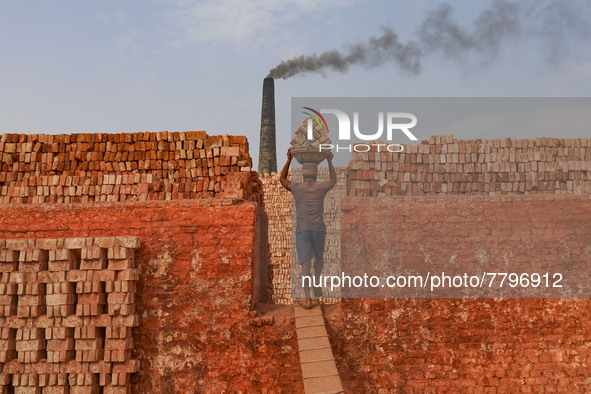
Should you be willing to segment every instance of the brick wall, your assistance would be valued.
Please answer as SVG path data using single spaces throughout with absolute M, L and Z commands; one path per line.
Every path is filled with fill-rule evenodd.
M 260 174 L 262 188 L 264 211 L 266 212 L 268 220 L 268 242 L 269 246 L 268 269 L 268 298 L 270 302 L 281 304 L 291 304 L 291 298 L 291 193 L 281 186 L 279 182 L 279 174 L 274 173 L 270 174 Z
M 0 240 L 0 270 L 2 274 L 0 286 L 0 324 L 2 335 L 0 340 L 1 390 L 7 391 L 10 386 L 17 392 L 40 392 L 40 386 L 48 393 L 96 393 L 102 387 L 105 393 L 126 393 L 130 391 L 129 376 L 138 370 L 139 363 L 131 355 L 133 347 L 132 328 L 138 323 L 135 311 L 135 292 L 138 273 L 135 268 L 134 251 L 140 246 L 136 237 L 85 238 L 35 239 L 16 239 Z
M 451 136 L 431 136 L 429 140 L 417 145 L 406 145 L 403 153 L 384 152 L 385 148 L 373 148 L 372 152 L 351 154 L 349 196 L 359 196 L 422 195 L 427 194 L 519 194 L 528 193 L 591 194 L 591 139 L 566 139 L 540 138 L 524 140 L 515 139 L 477 140 L 456 140 Z
M 94 204 L 13 204 L 0 206 L 0 239 L 46 239 L 50 238 L 131 236 L 138 237 L 141 247 L 135 251 L 135 260 L 139 273 L 135 300 L 138 316 L 137 327 L 133 328 L 134 359 L 139 360 L 139 371 L 131 377 L 131 392 L 160 393 L 228 390 L 236 386 L 248 391 L 275 390 L 286 388 L 302 389 L 302 378 L 296 349 L 297 343 L 292 319 L 286 318 L 264 321 L 253 320 L 250 310 L 253 299 L 257 256 L 257 207 L 254 203 L 223 199 L 198 200 L 156 201 Z M 18 373 L 38 376 L 39 370 L 32 368 Z M 67 364 L 75 370 L 83 368 L 76 359 Z M 92 376 L 97 366 L 91 362 L 89 370 Z
M 460 392 L 473 389 L 477 392 L 543 392 L 547 391 L 584 392 L 591 390 L 591 371 L 588 364 L 591 359 L 591 302 L 587 299 L 502 299 L 498 298 L 472 299 L 366 298 L 362 299 L 344 299 L 340 309 L 329 318 L 331 340 L 345 385 L 351 392 L 383 389 L 421 392 L 427 389 Z M 549 262 L 555 266 L 584 267 L 588 270 L 588 261 L 591 254 L 591 218 L 589 197 L 573 195 L 532 195 L 528 196 L 441 196 L 374 198 L 350 197 L 342 203 L 343 209 L 341 238 L 344 253 L 361 245 L 367 252 L 363 261 L 343 261 L 343 272 L 366 260 L 386 271 L 391 262 L 401 262 L 403 267 L 416 267 L 425 261 L 442 262 L 439 268 L 453 270 L 455 266 L 469 273 L 475 266 L 496 267 L 508 265 L 508 271 L 529 272 L 539 264 Z
M 392 291 L 378 287 L 359 292 L 354 288 L 343 293 L 347 296 L 375 297 L 394 295 L 412 297 L 591 297 L 591 286 L 580 279 L 591 275 L 591 267 L 588 263 L 591 256 L 591 201 L 589 196 L 571 195 L 532 194 L 517 196 L 455 196 L 441 195 L 402 197 L 375 197 L 369 198 L 349 197 L 342 202 L 341 221 L 341 270 L 352 275 L 364 274 L 380 276 L 422 274 L 444 272 L 449 275 L 476 275 L 480 278 L 485 272 L 546 273 L 560 273 L 562 277 L 548 277 L 549 286 L 511 288 L 508 284 L 500 291 L 497 287 L 501 278 L 494 282 L 495 286 L 459 291 L 439 289 L 434 293 L 428 289 L 415 291 L 399 289 Z M 555 282 L 563 287 L 552 287 Z
M 586 393 L 591 391 L 590 349 L 591 301 L 584 299 L 414 299 L 344 299 L 340 309 L 327 317 L 328 331 L 339 371 L 346 392 L 444 392 L 506 393 L 521 392 L 555 392 Z
M 259 184 L 256 172 L 251 171 L 252 160 L 249 155 L 247 137 L 237 136 L 209 136 L 202 131 L 168 133 L 164 131 L 143 133 L 50 135 L 36 134 L 0 134 L 0 203 L 32 203 L 167 200 L 222 197 L 247 199 L 255 201 L 259 199 Z

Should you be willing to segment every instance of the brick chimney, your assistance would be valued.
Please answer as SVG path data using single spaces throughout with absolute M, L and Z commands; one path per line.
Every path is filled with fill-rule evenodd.
M 263 86 L 260 138 L 259 160 L 258 169 L 259 174 L 268 174 L 273 172 L 277 172 L 276 141 L 275 118 L 274 82 L 274 78 L 265 78 Z

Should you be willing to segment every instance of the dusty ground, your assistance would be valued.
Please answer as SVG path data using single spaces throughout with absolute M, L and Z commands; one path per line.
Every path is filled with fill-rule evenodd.
M 256 311 L 256 317 L 260 318 L 269 317 L 280 317 L 287 318 L 294 317 L 293 305 L 286 305 L 262 303 L 257 303 L 254 308 L 254 311 Z M 322 304 L 323 312 L 325 316 L 333 318 L 339 316 L 341 312 L 341 307 L 339 302 L 335 304 Z M 316 300 L 313 305 L 318 305 Z

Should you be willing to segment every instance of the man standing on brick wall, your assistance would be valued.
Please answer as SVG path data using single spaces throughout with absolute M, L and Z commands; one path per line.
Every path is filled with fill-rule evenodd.
M 326 193 L 334 187 L 337 181 L 336 171 L 332 163 L 333 156 L 331 152 L 327 160 L 329 168 L 330 181 L 316 184 L 317 174 L 317 165 L 312 163 L 304 163 L 302 167 L 303 177 L 303 183 L 293 183 L 286 178 L 292 160 L 291 147 L 287 153 L 287 161 L 280 174 L 280 181 L 283 187 L 292 192 L 295 199 L 296 209 L 296 247 L 298 258 L 302 268 L 302 277 L 311 275 L 312 258 L 314 258 L 314 274 L 316 283 L 320 283 L 320 277 L 324 264 L 324 253 L 326 229 L 323 216 L 324 212 L 324 200 Z M 308 309 L 312 308 L 312 301 L 310 297 L 310 286 L 304 286 L 305 297 L 302 306 Z M 314 297 L 323 297 L 322 288 L 314 286 Z

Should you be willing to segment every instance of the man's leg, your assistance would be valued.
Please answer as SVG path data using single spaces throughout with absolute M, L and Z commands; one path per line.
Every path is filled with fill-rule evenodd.
M 322 272 L 324 265 L 324 261 L 323 256 L 321 257 L 315 257 L 314 260 L 314 275 L 316 278 L 316 283 L 321 284 L 320 280 L 321 280 L 320 276 Z
M 324 264 L 324 260 L 323 257 L 315 257 L 314 260 L 314 275 L 316 279 L 316 284 L 318 284 L 319 285 L 314 287 L 314 296 L 317 297 L 323 297 L 321 276 Z
M 303 261 L 301 264 L 301 271 L 302 279 L 306 276 L 310 278 L 310 282 L 312 282 L 311 272 L 312 258 L 314 255 L 313 239 L 312 232 L 308 231 L 304 231 L 296 234 L 296 247 L 299 261 Z M 312 304 L 310 296 L 310 286 L 313 284 L 306 281 L 305 286 L 302 282 L 305 297 L 302 306 L 308 309 L 312 307 Z
M 325 233 L 320 232 L 316 232 L 314 235 L 313 244 L 315 257 L 314 260 L 314 275 L 316 279 L 316 284 L 319 285 L 314 287 L 314 297 L 321 297 L 323 296 L 321 276 L 324 265 L 324 259 L 323 259 L 325 244 Z
M 301 265 L 302 271 L 302 278 L 306 276 L 310 278 L 310 282 L 312 282 L 311 273 L 311 260 L 308 260 Z M 306 298 L 310 298 L 310 286 L 308 285 L 309 281 L 305 281 L 304 290 L 304 294 Z
M 303 302 L 303 307 L 308 309 L 312 307 L 312 301 L 310 297 L 310 286 L 306 280 L 306 283 L 303 288 L 304 292 L 304 296 L 305 298 Z M 310 259 L 302 264 L 301 266 L 302 270 L 302 279 L 305 275 L 306 276 L 310 278 L 310 282 L 312 281 L 311 272 L 311 266 L 312 260 Z

